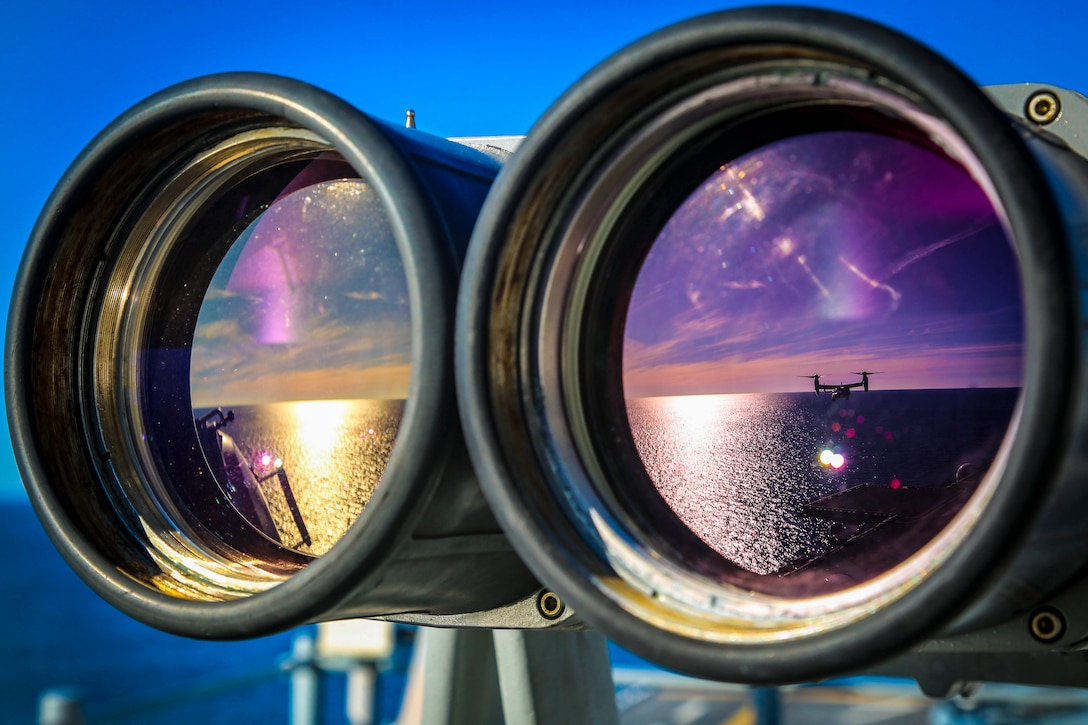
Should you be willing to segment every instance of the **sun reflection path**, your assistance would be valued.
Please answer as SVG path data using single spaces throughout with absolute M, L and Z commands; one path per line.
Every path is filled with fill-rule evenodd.
M 296 433 L 299 441 L 313 457 L 326 455 L 334 449 L 342 436 L 342 432 L 350 407 L 350 402 L 339 400 L 323 400 L 292 403 L 291 409 L 296 421 Z
M 372 492 L 372 486 L 358 480 L 352 461 L 359 456 L 351 448 L 350 426 L 353 402 L 346 400 L 316 400 L 281 404 L 285 427 L 282 431 L 279 450 L 266 450 L 259 455 L 257 462 L 262 468 L 285 473 L 292 493 L 297 503 L 297 512 L 312 538 L 307 547 L 308 552 L 317 555 L 324 553 L 335 543 L 358 516 Z M 293 540 L 293 530 L 287 518 L 291 505 L 285 506 L 279 495 L 272 495 L 274 515 L 281 530 Z

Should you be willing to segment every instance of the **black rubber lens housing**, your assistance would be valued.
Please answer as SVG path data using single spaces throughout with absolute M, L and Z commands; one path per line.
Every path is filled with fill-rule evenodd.
M 550 109 L 500 176 L 474 233 L 459 299 L 457 353 L 459 400 L 474 463 L 494 510 L 530 567 L 592 624 L 622 645 L 664 666 L 704 677 L 761 684 L 805 680 L 862 667 L 937 633 L 968 608 L 954 627 L 966 629 L 1005 619 L 1060 588 L 1085 561 L 1085 546 L 1066 546 L 1061 561 L 1040 557 L 1040 535 L 1078 530 L 1065 505 L 1082 498 L 1075 482 L 1082 472 L 1067 454 L 1079 418 L 1071 403 L 1082 386 L 1072 263 L 1081 254 L 1070 240 L 1071 217 L 1061 203 L 1083 199 L 1077 170 L 1055 170 L 1049 156 L 1069 157 L 1022 129 L 956 68 L 920 44 L 880 25 L 836 13 L 804 8 L 771 7 L 728 11 L 680 23 L 622 50 L 582 79 Z M 977 185 L 1011 246 L 1023 338 L 1015 407 L 1001 420 L 1001 445 L 983 471 L 963 468 L 972 485 L 900 558 L 849 585 L 784 589 L 765 576 L 739 575 L 660 499 L 637 449 L 625 409 L 624 329 L 644 261 L 670 219 L 707 178 L 764 150 L 823 134 L 862 134 L 911 147 Z
M 27 247 L 11 306 L 6 353 L 7 404 L 14 447 L 32 503 L 58 548 L 80 576 L 108 601 L 139 620 L 175 633 L 202 638 L 254 637 L 308 622 L 355 616 L 458 616 L 532 598 L 539 586 L 511 549 L 487 507 L 469 465 L 455 410 L 452 367 L 453 312 L 460 265 L 476 214 L 499 167 L 492 158 L 463 146 L 372 119 L 339 99 L 299 81 L 258 74 L 226 74 L 183 83 L 141 102 L 100 134 L 74 163 L 50 198 Z M 254 433 L 263 404 L 278 425 L 300 410 L 290 451 L 273 450 Z M 363 418 L 337 397 L 381 397 L 385 417 Z M 323 467 L 310 486 L 297 467 L 310 458 Z M 347 459 L 335 446 L 346 440 L 367 460 Z M 319 334 L 315 341 L 298 338 L 305 319 Z M 251 364 L 232 371 L 231 358 Z M 366 490 L 350 488 L 365 474 Z

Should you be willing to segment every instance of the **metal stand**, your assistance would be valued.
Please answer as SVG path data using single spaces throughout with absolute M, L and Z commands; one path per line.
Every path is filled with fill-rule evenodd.
M 756 725 L 781 725 L 782 719 L 781 715 L 782 711 L 780 692 L 777 688 L 769 687 L 755 687 L 750 690 L 756 717 Z
M 495 725 L 508 724 L 547 725 L 553 723 L 605 725 L 619 725 L 606 642 L 603 636 L 594 632 L 579 632 L 500 630 L 455 630 L 423 629 L 419 641 L 424 658 L 421 725 Z
M 291 654 L 292 664 L 290 678 L 289 716 L 291 725 L 318 725 L 320 718 L 320 699 L 321 677 L 315 658 L 315 643 L 312 637 L 306 635 L 297 637 L 294 641 Z
M 38 720 L 38 725 L 84 725 L 84 721 L 81 704 L 77 696 L 73 693 L 62 690 L 49 690 L 43 693 L 39 701 Z
M 374 663 L 360 662 L 352 666 L 347 673 L 347 692 L 346 713 L 349 725 L 373 725 L 374 715 L 375 686 L 377 678 L 377 671 Z

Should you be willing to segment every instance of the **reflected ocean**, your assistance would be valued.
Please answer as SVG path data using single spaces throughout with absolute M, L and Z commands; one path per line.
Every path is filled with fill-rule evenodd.
M 280 465 L 286 471 L 292 492 L 312 540 L 310 547 L 303 544 L 278 479 L 273 475 L 261 483 L 261 490 L 283 543 L 318 556 L 328 551 L 357 519 L 379 483 L 392 452 L 405 404 L 404 400 L 322 400 L 222 407 L 235 413 L 235 419 L 221 429 L 233 438 L 260 479 L 270 475 Z M 203 416 L 209 409 L 195 410 L 195 417 Z
M 5 586 L 0 588 L 0 614 L 8 624 L 0 650 L 0 723 L 35 723 L 39 693 L 50 688 L 68 689 L 81 699 L 89 722 L 177 725 L 254 722 L 287 723 L 289 681 L 278 665 L 289 652 L 297 631 L 244 642 L 205 642 L 168 635 L 139 623 L 112 608 L 79 580 L 49 542 L 30 505 L 24 502 L 0 503 L 0 546 L 8 555 Z M 259 466 L 261 456 L 280 457 L 318 552 L 327 550 L 358 516 L 378 482 L 390 454 L 403 410 L 403 401 L 360 401 L 356 400 L 233 406 L 236 418 L 224 428 Z M 322 694 L 326 722 L 343 721 L 344 678 L 329 676 Z M 262 484 L 285 537 L 298 535 L 274 477 Z M 380 723 L 394 719 L 399 708 L 399 699 L 380 700 Z
M 762 574 L 786 570 L 799 560 L 819 555 L 834 542 L 834 523 L 806 513 L 805 505 L 820 497 L 865 485 L 905 491 L 949 486 L 964 469 L 984 472 L 996 453 L 1019 393 L 1014 389 L 855 392 L 848 401 L 807 394 L 692 396 L 628 400 L 631 427 L 647 467 L 666 501 L 707 544 L 747 570 Z M 34 723 L 37 697 L 46 688 L 70 686 L 83 697 L 88 716 L 110 722 L 179 724 L 286 721 L 289 687 L 275 665 L 290 649 L 292 633 L 247 642 L 223 643 L 193 641 L 158 632 L 115 611 L 77 579 L 55 551 L 26 502 L 0 503 L 0 547 L 9 554 L 6 587 L 0 587 L 0 614 L 7 620 L 0 680 L 0 723 Z M 258 458 L 265 451 L 282 457 L 301 507 L 315 532 L 323 520 L 332 533 L 356 517 L 382 473 L 404 407 L 401 401 L 321 401 L 235 408 L 237 418 L 227 429 Z M 343 706 L 343 688 L 326 692 L 326 710 L 334 719 Z M 844 465 L 837 470 L 818 461 L 824 448 L 841 453 Z M 325 507 L 326 494 L 336 501 Z
M 863 486 L 888 489 L 905 498 L 922 489 L 947 489 L 966 473 L 976 482 L 993 461 L 1015 406 L 1018 388 L 892 391 L 855 391 L 847 400 L 809 393 L 678 396 L 628 400 L 628 415 L 635 442 L 650 476 L 672 511 L 712 549 L 749 572 L 761 575 L 791 573 L 842 545 L 844 523 L 813 512 L 812 502 Z M 280 458 L 313 541 L 312 553 L 326 552 L 357 518 L 379 482 L 390 455 L 403 411 L 404 401 L 351 400 L 284 403 L 234 407 L 236 419 L 226 427 L 261 476 L 272 469 L 260 461 Z M 283 542 L 298 545 L 298 532 L 275 477 L 261 484 Z M 870 530 L 878 519 L 864 517 L 848 536 Z M 824 450 L 841 456 L 841 468 L 820 462 Z
M 847 399 L 832 400 L 828 394 L 743 394 L 628 399 L 628 414 L 637 448 L 659 492 L 679 518 L 713 550 L 755 575 L 785 574 L 831 552 L 841 544 L 841 523 L 815 514 L 807 506 L 824 497 L 862 486 L 885 498 L 916 496 L 918 489 L 951 487 L 960 476 L 984 473 L 992 463 L 1009 422 L 1019 389 L 959 389 L 955 390 L 857 391 Z M 824 450 L 842 455 L 840 468 L 819 461 Z

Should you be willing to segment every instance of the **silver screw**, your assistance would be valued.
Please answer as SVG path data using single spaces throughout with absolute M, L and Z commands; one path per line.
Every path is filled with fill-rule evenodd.
M 1051 91 L 1038 91 L 1030 96 L 1025 105 L 1025 116 L 1036 124 L 1043 125 L 1050 124 L 1058 118 L 1061 112 L 1061 104 L 1057 95 Z

